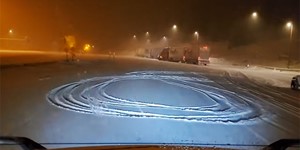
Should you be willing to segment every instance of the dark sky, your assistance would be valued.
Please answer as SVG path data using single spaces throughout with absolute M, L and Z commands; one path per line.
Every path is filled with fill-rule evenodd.
M 167 34 L 173 24 L 177 24 L 180 32 L 187 36 L 197 30 L 201 36 L 211 40 L 227 40 L 236 27 L 244 22 L 254 10 L 258 12 L 261 20 L 267 26 L 272 26 L 279 29 L 284 25 L 286 21 L 291 20 L 296 23 L 300 22 L 299 11 L 300 0 L 1 0 L 0 6 L 1 18 L 1 37 L 6 36 L 9 28 L 13 28 L 17 34 L 29 36 L 34 41 L 46 47 L 52 43 L 60 39 L 64 34 L 74 34 L 81 42 L 91 42 L 101 49 L 117 48 L 119 44 L 130 39 L 135 33 L 139 38 L 147 31 L 149 31 L 153 40 Z M 298 28 L 299 24 L 295 26 Z

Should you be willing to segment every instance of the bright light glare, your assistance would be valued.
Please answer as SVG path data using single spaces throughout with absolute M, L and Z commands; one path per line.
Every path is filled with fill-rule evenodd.
M 256 18 L 257 16 L 257 12 L 253 12 L 252 15 L 253 18 Z
M 175 25 L 173 25 L 173 29 L 177 29 L 177 26 Z
M 292 22 L 289 22 L 285 25 L 289 28 L 291 28 L 293 26 Z
M 197 35 L 198 35 L 198 32 L 196 30 L 194 34 Z
M 10 28 L 9 33 L 12 34 L 13 32 L 12 28 L 11 30 Z
M 136 38 L 136 35 L 134 35 L 133 38 Z
M 85 44 L 84 47 L 83 51 L 84 50 L 86 52 L 90 51 L 91 47 L 91 45 L 89 44 Z

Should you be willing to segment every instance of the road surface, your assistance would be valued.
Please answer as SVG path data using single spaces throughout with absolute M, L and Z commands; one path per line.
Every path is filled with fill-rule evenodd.
M 108 144 L 125 143 L 176 143 L 223 146 L 256 146 L 267 145 L 277 140 L 287 138 L 300 138 L 300 113 L 299 92 L 285 88 L 273 87 L 253 81 L 239 71 L 227 71 L 216 67 L 191 65 L 166 62 L 130 57 L 117 57 L 113 59 L 106 56 L 86 58 L 70 63 L 60 61 L 44 64 L 34 64 L 23 66 L 1 66 L 1 100 L 0 104 L 1 110 L 1 118 L 0 127 L 1 135 L 18 136 L 28 137 L 49 147 L 61 147 L 60 143 L 68 144 L 101 143 Z

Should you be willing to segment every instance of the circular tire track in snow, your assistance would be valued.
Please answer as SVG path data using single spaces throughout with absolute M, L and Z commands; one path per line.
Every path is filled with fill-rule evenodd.
M 252 103 L 250 99 L 239 95 L 233 92 L 218 88 L 214 86 L 214 82 L 210 80 L 198 73 L 177 72 L 159 71 L 144 71 L 142 72 L 133 72 L 120 76 L 97 77 L 61 86 L 50 91 L 47 96 L 50 103 L 60 108 L 82 113 L 113 116 L 134 117 L 140 117 L 159 118 L 179 120 L 189 121 L 208 122 L 214 123 L 217 122 L 227 122 L 238 123 L 247 121 L 251 121 L 261 115 L 260 107 L 256 104 Z M 172 99 L 165 99 L 161 102 L 156 100 L 143 99 L 139 99 L 121 96 L 121 90 L 112 91 L 111 93 L 112 85 L 117 86 L 125 82 L 127 83 L 139 81 L 158 81 L 166 85 L 191 91 L 199 95 L 200 99 L 193 102 L 200 102 L 211 101 L 210 105 L 204 105 L 200 104 L 192 106 L 170 104 L 167 102 L 172 102 Z M 152 93 L 157 95 L 164 94 L 173 94 L 162 91 L 159 93 Z M 128 94 L 131 96 L 139 92 L 140 89 L 135 89 L 135 92 Z M 179 101 L 185 103 L 183 102 L 190 103 L 185 99 L 183 99 Z M 147 89 L 147 84 L 145 84 L 145 89 Z M 186 98 L 189 99 L 188 94 Z

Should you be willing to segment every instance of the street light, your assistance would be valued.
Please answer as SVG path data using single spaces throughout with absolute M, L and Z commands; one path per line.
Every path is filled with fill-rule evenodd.
M 194 34 L 197 38 L 198 41 L 198 37 L 199 35 L 197 31 L 195 31 Z
M 9 34 L 13 34 L 13 29 L 9 29 Z
M 177 40 L 178 36 L 177 38 L 178 35 L 176 35 L 177 33 L 177 26 L 175 23 L 172 27 L 172 35 L 171 46 L 175 46 L 175 42 L 176 43 L 178 39 Z
M 136 39 L 136 35 L 133 35 L 133 38 Z
M 172 28 L 174 30 L 176 30 L 177 29 L 177 25 L 174 24 Z
M 251 16 L 252 16 L 253 19 L 257 18 L 257 12 L 253 12 Z
M 194 33 L 195 37 L 196 35 L 197 45 L 197 50 L 199 47 L 199 34 L 196 30 Z
M 289 30 L 290 28 L 290 40 L 289 45 L 290 43 L 289 48 L 289 56 L 287 66 L 288 69 L 290 67 L 291 53 L 292 41 L 293 29 L 293 25 L 291 21 L 290 21 L 286 23 L 286 26 Z
M 163 36 L 161 40 L 161 44 L 166 47 L 168 47 L 168 40 L 166 36 Z
M 145 35 L 146 43 L 150 43 L 148 42 L 150 38 L 149 37 L 149 32 L 146 32 Z
M 163 36 L 163 40 L 167 40 L 166 36 Z
M 292 40 L 293 30 L 293 26 L 292 22 L 288 21 L 290 22 L 287 22 L 286 27 L 290 29 L 290 40 Z

